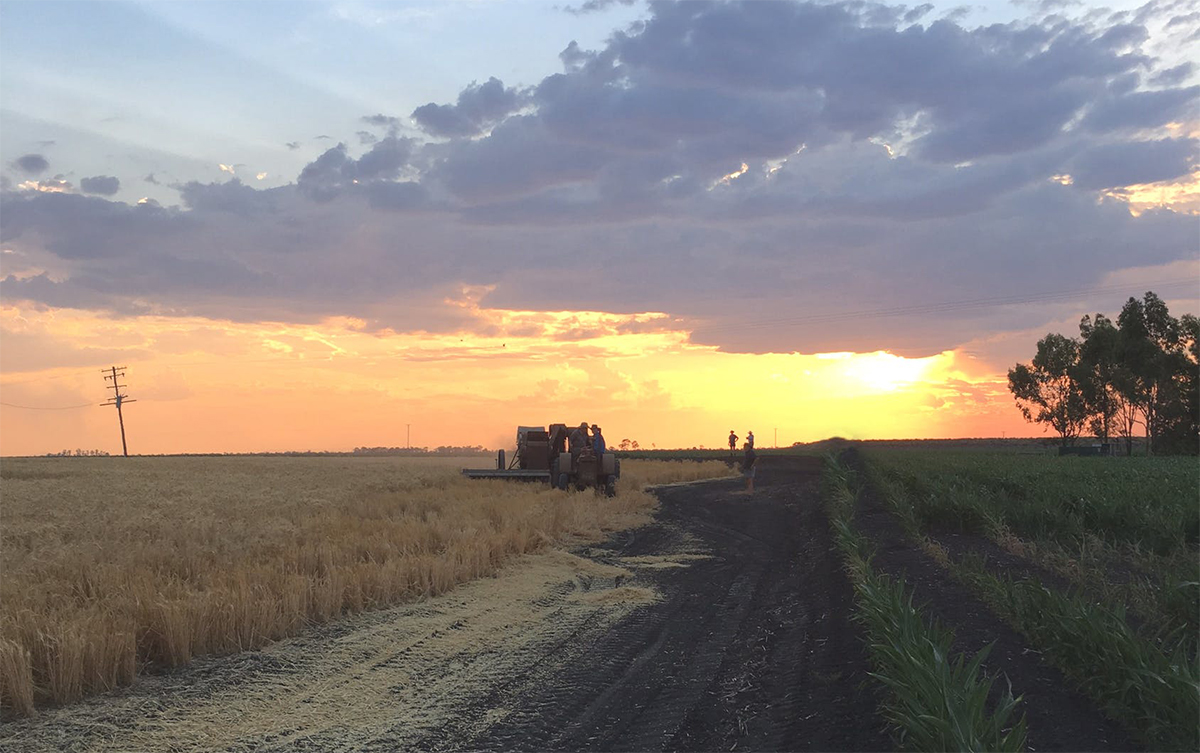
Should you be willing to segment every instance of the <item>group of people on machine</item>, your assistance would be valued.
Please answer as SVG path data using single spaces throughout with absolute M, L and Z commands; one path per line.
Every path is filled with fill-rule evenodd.
M 590 448 L 598 460 L 603 456 L 607 449 L 605 440 L 598 425 L 592 424 L 589 431 L 589 427 L 586 421 L 571 431 L 568 437 L 568 449 L 573 459 L 577 459 L 585 448 Z

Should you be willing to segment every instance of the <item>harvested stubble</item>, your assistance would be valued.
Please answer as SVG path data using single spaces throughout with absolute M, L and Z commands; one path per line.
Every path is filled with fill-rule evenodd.
M 538 550 L 550 542 L 589 538 L 639 522 L 655 504 L 642 485 L 728 475 L 724 463 L 685 464 L 634 460 L 624 464 L 620 493 L 612 500 L 588 492 L 565 494 L 537 485 L 468 481 L 458 473 L 463 459 L 335 458 L 67 458 L 4 460 L 0 597 L 0 711 L 31 715 L 38 704 L 62 704 L 130 682 L 145 667 L 178 666 L 201 654 L 226 654 L 256 647 L 341 614 L 438 594 L 464 581 L 493 573 L 511 556 Z

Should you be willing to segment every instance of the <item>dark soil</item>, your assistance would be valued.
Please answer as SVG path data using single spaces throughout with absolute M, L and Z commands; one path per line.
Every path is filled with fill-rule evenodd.
M 906 537 L 899 520 L 888 511 L 876 491 L 868 487 L 859 499 L 854 521 L 856 529 L 869 539 L 875 553 L 871 563 L 876 570 L 905 581 L 923 612 L 955 632 L 954 650 L 973 653 L 992 645 L 984 667 L 989 674 L 1003 673 L 1011 684 L 1014 696 L 1021 695 L 1028 728 L 1028 743 L 1030 750 L 1106 751 L 1138 748 L 1120 726 L 1100 713 L 1091 701 L 1075 690 L 1059 670 L 1040 659 L 1040 653 L 998 616 L 966 586 L 956 581 L 936 562 Z M 993 545 L 989 547 L 961 538 L 947 540 L 959 553 L 981 547 L 998 562 L 1010 568 L 1014 577 L 1046 573 Z M 861 458 L 852 449 L 843 455 L 843 460 L 861 470 Z
M 616 536 L 599 553 L 599 559 L 660 554 L 686 545 L 712 555 L 685 568 L 660 569 L 651 575 L 664 600 L 639 610 L 611 630 L 561 657 L 547 657 L 548 674 L 515 680 L 483 704 L 479 711 L 502 702 L 514 712 L 476 737 L 464 737 L 460 729 L 449 728 L 418 746 L 424 749 L 557 750 L 647 751 L 654 750 L 885 750 L 893 747 L 878 713 L 879 689 L 869 677 L 860 628 L 850 620 L 853 595 L 816 494 L 821 462 L 813 458 L 763 458 L 755 495 L 738 494 L 742 483 L 729 481 L 660 489 L 662 508 L 654 524 Z

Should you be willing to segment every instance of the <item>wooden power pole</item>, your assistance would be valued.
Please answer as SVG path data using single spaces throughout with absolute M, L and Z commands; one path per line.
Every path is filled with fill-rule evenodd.
M 112 380 L 111 387 L 114 391 L 114 397 L 110 398 L 102 406 L 115 405 L 117 409 L 121 433 L 123 456 L 128 457 L 125 432 L 121 407 L 125 403 L 137 402 L 120 392 L 121 388 L 128 386 L 119 382 L 119 378 L 124 378 L 126 367 L 114 367 L 101 370 L 105 375 L 105 381 Z

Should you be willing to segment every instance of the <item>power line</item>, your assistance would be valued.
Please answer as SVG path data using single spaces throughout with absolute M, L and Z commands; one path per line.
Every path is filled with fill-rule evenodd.
M 1130 291 L 1134 284 L 1127 285 L 1037 293 L 1020 295 L 981 298 L 869 310 L 850 310 L 838 312 L 735 322 L 709 327 L 696 327 L 692 335 L 806 324 L 823 324 L 867 318 L 892 318 L 911 315 L 951 313 L 1009 305 L 1032 303 L 1046 303 L 1073 300 L 1081 296 Z M 1137 287 L 1176 288 L 1184 286 L 1195 287 L 1194 281 L 1182 280 L 1169 280 L 1147 283 L 1136 283 Z
M 19 405 L 0 401 L 0 405 L 12 408 L 16 408 L 30 410 L 68 410 L 94 406 L 91 402 L 83 404 L 70 406 L 62 406 L 52 407 Z

